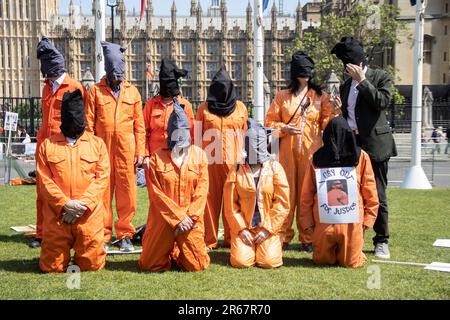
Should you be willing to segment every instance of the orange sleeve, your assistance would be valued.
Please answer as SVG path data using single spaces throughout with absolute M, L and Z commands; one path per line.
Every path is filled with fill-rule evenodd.
M 316 193 L 317 193 L 314 167 L 313 166 L 311 161 L 306 172 L 301 192 L 300 217 L 299 217 L 302 228 L 307 229 L 315 225 L 314 218 L 314 205 Z
M 95 178 L 90 184 L 82 196 L 79 200 L 86 205 L 91 212 L 93 212 L 97 206 L 102 200 L 109 183 L 110 171 L 110 166 L 108 152 L 105 144 L 102 140 L 98 139 L 98 143 L 99 147 L 97 151 L 99 155 L 99 159 L 97 163 Z
M 90 88 L 88 95 L 85 101 L 86 124 L 86 131 L 95 134 L 94 130 L 95 128 L 95 122 L 96 114 L 95 116 L 96 96 L 96 91 L 95 93 L 96 87 L 94 86 Z
M 188 215 L 190 216 L 199 217 L 203 215 L 206 206 L 209 184 L 208 164 L 206 155 L 203 150 L 199 148 L 195 148 L 194 151 L 200 153 L 200 155 L 197 159 L 201 158 L 199 166 L 199 176 L 196 188 L 194 192 L 191 197 L 191 202 L 188 209 Z
M 150 156 L 150 146 L 149 146 L 151 127 L 150 129 L 151 120 L 152 100 L 153 99 L 149 99 L 146 103 L 146 104 L 143 111 L 143 115 L 145 130 L 145 155 L 146 157 Z
M 271 104 L 270 108 L 267 112 L 265 122 L 265 126 L 276 130 L 279 138 L 286 136 L 282 133 L 281 132 L 282 127 L 286 124 L 282 121 L 281 108 L 283 101 L 283 96 L 282 92 L 278 92 Z
M 136 102 L 134 105 L 134 139 L 136 143 L 136 147 L 135 156 L 146 156 L 145 149 L 145 132 L 144 117 L 142 114 L 142 101 L 141 96 L 136 88 L 132 88 L 135 90 L 134 96 L 135 94 Z
M 149 169 L 150 184 L 149 189 L 151 193 L 151 201 L 158 209 L 156 213 L 161 214 L 164 220 L 174 229 L 176 229 L 177 225 L 187 217 L 187 209 L 183 209 L 178 206 L 170 197 L 165 194 L 159 181 L 156 174 L 156 166 L 157 168 L 156 159 L 156 154 L 153 154 L 150 158 L 150 171 Z
M 204 112 L 204 105 L 202 102 L 199 107 L 196 113 L 196 115 L 194 123 L 194 144 L 201 148 L 202 148 L 203 140 L 203 134 L 204 130 L 203 126 Z
M 379 202 L 375 179 L 373 169 L 369 158 L 366 153 L 362 153 L 361 160 L 361 194 L 363 199 L 364 207 L 364 226 L 372 228 L 374 224 L 377 217 L 378 212 Z
M 271 219 L 272 230 L 267 230 L 273 234 L 279 233 L 283 224 L 289 213 L 290 208 L 289 191 L 289 187 L 286 175 L 284 170 L 280 163 L 274 161 L 272 167 L 274 172 L 273 174 L 274 196 L 273 203 L 272 207 L 269 212 L 269 215 Z
M 228 174 L 226 181 L 224 185 L 223 196 L 223 211 L 226 218 L 230 226 L 230 229 L 237 233 L 247 228 L 247 223 L 246 225 L 245 219 L 241 211 L 239 200 L 235 185 L 236 183 L 236 167 L 233 167 Z
M 320 119 L 321 129 L 324 130 L 328 124 L 330 120 L 332 120 L 335 116 L 334 106 L 333 105 L 330 101 L 329 95 L 327 93 L 323 93 L 321 99 L 321 112 Z
M 70 201 L 71 199 L 66 196 L 53 179 L 51 170 L 48 165 L 46 154 L 47 139 L 41 145 L 38 151 L 37 156 L 37 170 L 40 180 L 41 190 L 46 201 L 50 203 L 52 207 L 56 208 L 56 211 L 61 214 L 63 209 L 64 205 Z

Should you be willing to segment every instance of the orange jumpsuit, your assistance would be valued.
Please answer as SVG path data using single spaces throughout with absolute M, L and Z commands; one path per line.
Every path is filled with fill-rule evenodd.
M 104 77 L 99 83 L 93 86 L 90 90 L 86 104 L 86 110 L 87 130 L 102 138 L 106 144 L 109 153 L 111 168 L 110 184 L 104 196 L 105 205 L 107 210 L 105 216 L 105 242 L 110 242 L 112 237 L 112 226 L 113 222 L 112 199 L 115 194 L 118 219 L 114 225 L 118 240 L 127 237 L 132 238 L 135 232 L 132 220 L 136 211 L 137 190 L 136 183 L 136 169 L 134 165 L 135 156 L 145 156 L 145 130 L 142 112 L 141 98 L 137 88 L 126 81 L 122 82 L 118 100 L 115 99 L 114 95 Z
M 37 140 L 36 157 L 40 146 L 45 139 L 50 137 L 56 133 L 60 133 L 61 117 L 61 110 L 62 98 L 65 92 L 73 92 L 79 89 L 85 99 L 86 95 L 86 91 L 83 85 L 79 82 L 70 78 L 69 74 L 66 74 L 65 78 L 54 94 L 53 92 L 49 80 L 45 80 L 42 92 L 42 121 L 41 126 L 37 134 Z M 37 201 L 36 199 L 37 214 L 36 238 L 42 238 L 42 225 L 43 221 L 42 210 L 42 203 L 39 176 L 37 173 L 36 180 Z
M 188 155 L 180 168 L 175 165 L 171 158 L 171 152 L 168 148 L 160 149 L 150 157 L 150 183 L 149 187 L 152 197 L 150 204 L 146 230 L 142 242 L 143 250 L 139 262 L 141 270 L 160 271 L 170 268 L 170 257 L 174 260 L 183 271 L 199 271 L 207 268 L 210 261 L 204 239 L 204 224 L 203 215 L 206 203 L 208 186 L 208 169 L 206 155 L 199 147 L 191 145 Z M 197 228 L 175 236 L 175 231 L 179 223 L 188 216 L 192 218 Z
M 363 252 L 364 236 L 363 226 L 369 228 L 373 227 L 377 215 L 379 204 L 373 169 L 368 154 L 361 150 L 360 162 L 356 168 L 359 192 L 360 222 L 347 224 L 322 224 L 319 219 L 317 193 L 314 165 L 311 163 L 307 171 L 303 185 L 300 210 L 300 222 L 304 230 L 314 226 L 314 231 L 312 235 L 313 250 L 313 261 L 318 264 L 338 264 L 342 266 L 356 268 L 364 264 L 368 260 Z
M 217 248 L 218 236 L 219 219 L 222 207 L 223 188 L 230 168 L 241 160 L 243 145 L 243 137 L 247 128 L 248 111 L 246 107 L 241 101 L 237 101 L 236 109 L 232 114 L 222 117 L 209 112 L 207 102 L 202 103 L 199 107 L 196 117 L 196 126 L 195 134 L 198 142 L 201 138 L 203 150 L 207 153 L 209 166 L 208 168 L 210 185 L 209 183 L 208 199 L 205 212 L 205 241 L 207 246 L 211 248 Z M 223 213 L 222 218 L 224 229 L 224 245 L 230 244 L 230 233 L 228 224 Z M 200 139 L 197 138 L 200 133 Z
M 104 267 L 106 259 L 106 253 L 103 246 L 103 217 L 105 209 L 102 198 L 109 182 L 110 168 L 106 147 L 103 141 L 89 133 L 85 132 L 77 141 L 74 146 L 70 145 L 61 132 L 45 140 L 38 149 L 37 170 L 40 176 L 43 205 L 43 238 L 40 256 L 40 269 L 44 272 L 64 272 L 70 261 L 70 251 L 72 247 L 75 252 L 74 260 L 82 271 L 100 270 Z M 63 206 L 71 200 L 78 200 L 84 203 L 88 209 L 74 224 L 61 223 Z
M 265 268 L 274 268 L 282 265 L 282 245 L 280 237 L 281 228 L 289 213 L 289 185 L 284 170 L 278 162 L 270 160 L 264 163 L 259 180 L 258 186 L 255 186 L 253 174 L 249 165 L 243 164 L 236 170 L 237 165 L 229 172 L 224 189 L 224 211 L 231 230 L 231 252 L 230 262 L 233 267 L 244 268 L 255 265 Z M 258 245 L 249 246 L 243 243 L 239 235 L 240 230 L 248 229 L 254 237 L 262 228 L 269 231 L 270 237 Z M 251 223 L 257 202 L 261 218 L 261 226 L 253 228 Z
M 303 97 L 302 95 L 297 97 L 288 90 L 282 90 L 278 92 L 269 109 L 266 116 L 265 125 L 271 128 L 276 129 L 280 138 L 279 153 L 279 160 L 287 174 L 290 190 L 290 213 L 282 228 L 284 236 L 283 243 L 290 243 L 295 235 L 292 226 L 295 211 L 296 213 L 296 221 L 299 232 L 299 239 L 301 243 L 311 243 L 311 238 L 299 224 L 299 209 L 301 189 L 305 173 L 309 164 L 311 158 L 315 151 L 322 146 L 322 131 L 334 115 L 334 109 L 329 100 L 329 96 L 324 92 L 320 97 L 312 88 L 307 95 L 311 103 L 306 112 L 306 118 L 302 121 L 300 109 L 292 120 L 290 125 L 298 128 L 303 127 L 303 133 L 301 137 L 301 144 L 299 144 L 299 135 L 289 135 L 281 133 L 281 128 L 290 120 Z

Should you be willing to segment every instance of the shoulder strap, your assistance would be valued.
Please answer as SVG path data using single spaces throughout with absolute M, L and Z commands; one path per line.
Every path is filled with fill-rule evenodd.
M 287 125 L 290 124 L 290 123 L 296 115 L 298 111 L 301 107 L 304 101 L 310 90 L 309 88 L 308 90 L 303 97 L 300 102 L 295 111 L 287 123 L 286 123 Z

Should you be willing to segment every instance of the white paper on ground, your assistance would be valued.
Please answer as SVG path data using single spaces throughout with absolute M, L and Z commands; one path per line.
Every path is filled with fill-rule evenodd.
M 36 232 L 36 226 L 31 224 L 27 226 L 14 226 L 10 227 L 10 229 L 18 233 L 31 233 Z
M 106 252 L 108 255 L 119 254 L 138 254 L 142 253 L 142 249 L 137 249 L 129 252 L 125 252 L 118 250 L 109 250 Z
M 438 247 L 443 247 L 450 248 L 450 239 L 437 239 L 433 244 L 433 246 Z
M 430 270 L 446 272 L 450 272 L 450 263 L 432 262 L 431 264 L 425 267 L 426 270 Z

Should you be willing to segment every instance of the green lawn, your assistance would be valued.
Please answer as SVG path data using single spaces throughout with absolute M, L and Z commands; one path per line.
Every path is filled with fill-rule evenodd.
M 35 223 L 35 193 L 33 187 L 6 187 L 0 186 L 0 299 L 450 299 L 450 274 L 424 270 L 420 267 L 389 265 L 379 265 L 381 273 L 381 289 L 367 289 L 367 282 L 370 275 L 368 267 L 376 264 L 370 263 L 360 269 L 354 270 L 337 267 L 317 267 L 312 263 L 310 255 L 298 252 L 298 243 L 285 253 L 284 266 L 275 270 L 265 270 L 254 268 L 247 270 L 236 270 L 227 265 L 229 251 L 222 249 L 210 253 L 212 262 L 208 270 L 200 273 L 183 273 L 175 271 L 162 273 L 140 273 L 137 263 L 138 255 L 109 257 L 106 269 L 100 272 L 82 273 L 81 278 L 81 289 L 69 290 L 66 285 L 68 274 L 41 274 L 38 269 L 39 251 L 27 248 L 28 240 L 9 230 L 9 226 Z M 431 247 L 436 238 L 450 238 L 450 190 L 410 191 L 390 189 L 391 254 L 393 260 L 429 263 L 433 261 L 450 262 L 450 249 Z M 139 189 L 139 211 L 135 221 L 137 226 L 146 220 L 148 202 L 146 189 Z M 365 249 L 369 259 L 373 259 L 371 241 L 372 232 L 368 232 Z

